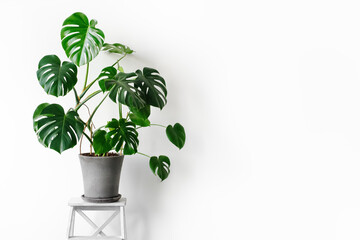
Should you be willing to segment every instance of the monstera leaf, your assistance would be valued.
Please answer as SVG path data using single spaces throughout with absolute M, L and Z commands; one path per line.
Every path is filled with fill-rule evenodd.
M 94 27 L 98 22 L 95 20 L 91 20 L 90 22 L 85 14 L 78 12 L 73 14 L 64 21 L 63 26 L 61 30 L 61 39 L 63 48 L 67 56 L 74 63 L 78 66 L 86 64 L 95 58 L 103 47 L 104 39 L 105 37 L 103 32 L 99 29 Z
M 37 135 L 39 142 L 45 146 L 50 148 L 60 153 L 66 150 L 75 146 L 78 140 L 82 134 L 84 128 L 84 124 L 80 120 L 78 115 L 74 110 L 70 110 L 65 114 L 64 110 L 61 106 L 57 104 L 52 104 L 44 103 L 39 105 L 35 111 L 33 117 L 34 130 Z
M 169 140 L 176 146 L 180 149 L 184 146 L 186 137 L 185 132 L 185 131 L 182 125 L 178 123 L 177 122 L 174 126 L 168 125 L 166 129 L 166 133 Z
M 64 96 L 70 91 L 71 91 L 77 82 L 77 66 L 70 62 L 66 62 L 61 63 L 60 59 L 55 55 L 47 55 L 42 58 L 38 64 L 37 77 L 41 86 L 42 86 L 46 93 L 57 97 L 60 96 Z
M 101 89 L 104 92 L 110 89 L 106 89 L 105 85 L 105 81 L 107 80 L 114 79 L 117 73 L 117 71 L 114 67 L 110 66 L 103 69 L 102 70 L 98 77 L 99 81 L 98 82 Z
M 145 67 L 142 72 L 139 70 L 136 71 L 137 77 L 135 86 L 140 88 L 141 90 L 142 97 L 145 99 L 146 103 L 155 107 L 162 109 L 165 105 L 167 101 L 166 99 L 167 93 L 165 80 L 159 75 L 157 70 L 151 68 L 147 68 Z
M 158 157 L 154 156 L 150 158 L 149 165 L 154 174 L 158 176 L 162 181 L 166 179 L 170 173 L 170 160 L 167 156 L 161 155 Z
M 130 118 L 132 122 L 139 126 L 145 127 L 150 126 L 150 122 L 148 119 L 148 118 L 150 114 L 150 105 L 146 105 L 146 106 L 140 109 L 134 108 L 130 108 L 131 112 L 129 115 Z
M 103 46 L 102 50 L 105 51 L 112 53 L 115 53 L 123 55 L 128 54 L 132 54 L 134 51 L 128 47 L 122 44 L 118 43 L 111 44 L 105 43 Z
M 137 147 L 139 143 L 138 136 L 138 134 L 135 127 L 135 124 L 129 121 L 126 121 L 126 119 L 112 119 L 105 127 L 109 129 L 110 131 L 106 134 L 106 138 L 110 140 L 110 144 L 118 153 L 125 142 L 124 149 L 124 155 L 131 155 L 137 152 Z
M 109 98 L 116 103 L 117 101 L 130 107 L 141 108 L 145 106 L 145 101 L 141 97 L 139 91 L 134 87 L 134 83 L 136 74 L 134 73 L 126 73 L 120 72 L 112 79 L 104 79 L 104 85 L 106 90 L 110 90 Z
M 106 133 L 108 133 L 104 130 L 96 130 L 93 136 L 93 144 L 94 150 L 96 154 L 103 154 L 109 152 L 112 148 L 110 144 L 110 143 L 106 137 Z

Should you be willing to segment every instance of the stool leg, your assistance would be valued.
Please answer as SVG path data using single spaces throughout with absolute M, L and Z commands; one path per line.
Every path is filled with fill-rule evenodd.
M 122 207 L 122 215 L 123 221 L 122 221 L 124 238 L 122 239 L 126 240 L 127 238 L 126 223 L 125 211 L 125 207 L 126 206 Z
M 75 215 L 75 211 L 74 207 L 71 207 L 70 209 L 70 213 L 68 227 L 67 238 L 69 239 L 74 236 L 74 229 Z
M 119 207 L 119 222 L 120 226 L 119 231 L 120 229 L 120 233 L 119 237 L 122 239 L 124 239 L 123 230 L 124 232 L 122 224 L 123 221 L 122 216 L 122 207 Z

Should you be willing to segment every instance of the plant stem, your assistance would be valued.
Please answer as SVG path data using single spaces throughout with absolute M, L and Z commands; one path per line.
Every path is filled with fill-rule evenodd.
M 83 131 L 83 135 L 88 139 L 91 144 L 93 143 L 90 137 L 84 132 Z
M 76 102 L 77 105 L 79 103 L 80 99 L 75 88 L 73 88 L 74 93 Z
M 136 153 L 144 156 L 145 156 L 149 158 L 152 158 L 150 156 L 140 152 L 138 152 Z
M 159 126 L 165 128 L 166 128 L 166 126 L 158 124 L 150 124 L 150 126 Z M 144 127 L 142 126 L 138 126 L 140 127 L 136 127 L 136 129 L 139 129 Z
M 80 103 L 78 103 L 78 104 L 75 108 L 75 109 L 73 110 L 78 111 L 79 108 L 89 100 L 93 97 L 102 92 L 103 91 L 100 90 L 96 91 L 88 96 L 85 100 Z
M 118 103 L 119 111 L 119 118 L 122 119 L 122 105 L 119 101 Z
M 86 93 L 90 88 L 98 79 L 97 77 L 95 80 L 94 80 L 87 86 L 85 88 L 82 92 L 79 97 L 81 99 Z
M 89 70 L 89 63 L 87 63 L 86 73 L 85 77 L 85 81 L 84 85 L 83 90 L 84 91 L 87 85 L 88 76 Z
M 93 136 L 92 127 L 93 125 L 90 121 L 90 136 L 91 140 Z M 93 145 L 91 141 L 90 143 L 90 156 L 92 153 L 92 145 Z
M 80 95 L 77 99 L 79 99 L 79 102 L 81 98 L 82 100 L 82 98 L 87 92 L 90 88 L 99 78 L 100 77 L 98 77 L 92 81 L 88 86 L 87 83 L 89 71 L 89 63 L 87 63 L 87 68 L 86 73 L 84 86 L 83 90 Z M 128 55 L 126 54 L 124 55 L 117 60 L 112 66 L 112 67 L 114 66 L 126 56 Z M 77 96 L 77 93 L 76 94 Z
M 92 119 L 94 115 L 100 106 L 108 96 L 110 92 L 110 90 L 101 101 L 95 108 L 91 115 L 90 116 L 86 124 L 88 126 L 90 124 L 91 124 Z
M 84 129 L 80 139 L 79 150 L 81 156 L 82 152 L 82 148 L 81 150 L 82 142 L 83 138 L 85 129 Z
M 113 67 L 126 56 L 128 55 L 126 54 L 125 54 L 120 58 L 112 65 L 110 66 Z
M 85 131 L 87 127 L 87 124 L 89 123 L 86 123 L 80 119 L 80 120 L 85 126 L 82 132 L 81 138 L 80 141 L 80 155 L 81 153 L 81 148 L 82 144 L 83 136 L 87 136 L 85 137 L 89 140 L 90 144 L 90 153 L 91 151 L 91 147 L 93 143 L 92 139 L 92 135 L 90 138 L 85 132 Z M 85 105 L 88 111 L 89 115 L 91 115 L 90 112 L 89 108 Z M 91 131 L 91 129 L 88 130 Z
M 159 124 L 150 124 L 150 126 L 159 126 L 165 128 L 166 128 L 166 126 Z
M 86 127 L 87 126 L 85 126 L 82 133 L 79 146 L 80 154 L 82 153 L 81 149 L 83 137 L 84 135 L 89 141 L 91 145 L 93 143 L 90 137 L 85 133 Z

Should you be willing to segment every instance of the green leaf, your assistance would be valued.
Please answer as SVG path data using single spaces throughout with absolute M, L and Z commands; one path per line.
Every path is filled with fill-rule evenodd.
M 66 19 L 63 24 L 61 31 L 61 39 L 63 48 L 67 56 L 74 63 L 78 66 L 80 66 L 88 63 L 92 60 L 98 55 L 100 51 L 103 46 L 105 37 L 103 31 L 95 27 L 98 21 L 94 20 L 89 21 L 86 15 L 80 12 L 76 12 Z
M 144 119 L 147 119 L 150 115 L 150 105 L 145 105 L 144 107 L 139 109 L 137 108 L 130 108 L 130 111 L 136 115 Z
M 106 133 L 108 133 L 104 130 L 96 130 L 93 136 L 93 144 L 94 150 L 96 154 L 103 154 L 109 152 L 112 148 L 110 144 L 110 143 L 106 137 Z
M 122 66 L 118 66 L 118 71 L 123 72 L 124 72 L 124 70 Z
M 110 131 L 106 134 L 106 138 L 110 141 L 110 145 L 115 149 L 115 151 L 119 152 L 123 144 L 125 144 L 124 147 L 124 155 L 131 155 L 136 153 L 137 151 L 137 147 L 139 143 L 138 136 L 138 132 L 136 131 L 135 124 L 123 118 L 118 120 L 113 118 L 105 127 L 109 129 Z
M 99 81 L 98 82 L 101 89 L 104 92 L 108 90 L 110 89 L 106 89 L 105 82 L 107 80 L 114 79 L 117 73 L 117 71 L 114 67 L 110 66 L 103 69 L 102 70 L 98 77 Z
M 148 119 L 144 119 L 140 117 L 139 116 L 132 113 L 130 113 L 129 116 L 132 122 L 137 125 L 143 127 L 151 126 L 150 125 L 150 121 Z
M 158 176 L 162 181 L 166 179 L 170 173 L 170 160 L 167 156 L 161 155 L 159 157 L 153 156 L 150 158 L 149 165 L 154 174 Z
M 72 90 L 77 82 L 77 69 L 76 65 L 70 62 L 64 61 L 62 64 L 60 60 L 56 55 L 47 55 L 42 58 L 38 64 L 37 77 L 41 86 L 42 86 L 46 93 L 57 97 L 60 96 L 65 96 L 68 92 Z
M 184 146 L 186 137 L 185 132 L 185 131 L 182 125 L 178 123 L 176 123 L 173 128 L 171 125 L 169 125 L 167 126 L 166 131 L 167 136 L 170 141 L 176 146 L 180 149 Z
M 77 143 L 82 134 L 84 128 L 84 124 L 79 118 L 78 114 L 74 110 L 70 110 L 65 114 L 64 110 L 61 106 L 57 104 L 52 104 L 44 103 L 39 105 L 35 111 L 33 117 L 33 122 L 34 130 L 37 135 L 39 142 L 43 144 L 46 147 L 48 147 L 60 153 L 70 148 L 74 147 Z
M 134 51 L 127 46 L 124 45 L 119 43 L 115 43 L 111 44 L 105 43 L 103 46 L 102 51 L 107 51 L 111 53 L 115 53 L 123 55 L 128 54 L 132 54 Z
M 141 94 L 143 99 L 145 99 L 146 103 L 155 107 L 162 109 L 167 102 L 166 98 L 167 94 L 166 84 L 164 79 L 159 75 L 157 70 L 150 68 L 145 67 L 142 72 L 139 70 L 135 71 L 137 75 L 135 87 L 141 88 Z
M 141 98 L 140 93 L 134 86 L 134 84 L 136 73 L 126 73 L 120 72 L 112 79 L 104 79 L 104 85 L 106 90 L 110 90 L 109 98 L 116 103 L 117 101 L 130 107 L 141 108 L 145 106 L 145 101 Z
M 132 122 L 139 126 L 145 127 L 150 126 L 150 122 L 148 119 L 148 118 L 150 114 L 150 105 L 146 105 L 146 106 L 140 109 L 134 108 L 130 108 L 131 114 L 130 112 L 129 116 Z

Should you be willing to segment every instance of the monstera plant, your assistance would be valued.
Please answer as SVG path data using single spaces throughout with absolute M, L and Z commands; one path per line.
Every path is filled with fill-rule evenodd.
M 156 69 L 147 67 L 131 72 L 125 72 L 119 64 L 126 56 L 135 53 L 129 47 L 119 43 L 105 43 L 105 36 L 102 30 L 96 27 L 97 21 L 88 19 L 84 13 L 76 12 L 64 21 L 61 31 L 61 44 L 70 61 L 61 61 L 57 55 L 48 55 L 43 57 L 38 64 L 37 77 L 41 86 L 47 94 L 57 97 L 64 96 L 73 91 L 75 101 L 74 106 L 66 111 L 59 104 L 42 103 L 36 109 L 33 116 L 33 126 L 39 142 L 45 146 L 60 153 L 75 146 L 80 142 L 80 155 L 85 155 L 93 157 L 109 158 L 114 155 L 126 155 L 139 154 L 149 157 L 149 165 L 154 174 L 162 180 L 166 179 L 170 172 L 170 160 L 166 155 L 150 156 L 138 151 L 139 142 L 138 135 L 138 128 L 154 126 L 164 127 L 164 134 L 174 145 L 180 149 L 185 145 L 185 132 L 183 127 L 178 123 L 166 126 L 151 123 L 149 119 L 152 108 L 163 109 L 167 102 L 167 90 L 165 81 Z M 106 99 L 110 99 L 114 104 L 114 109 L 119 112 L 119 117 L 111 119 L 102 127 L 94 129 L 93 118 L 98 109 Z M 102 52 L 105 52 L 119 56 L 117 61 L 110 66 L 105 66 L 95 79 L 89 81 L 89 69 L 91 61 Z M 79 109 L 87 107 L 86 103 L 98 95 L 104 95 L 94 109 L 90 110 L 90 114 L 85 116 L 79 116 Z M 84 136 L 90 143 L 90 153 L 81 153 L 81 143 Z M 83 67 L 85 72 L 85 79 L 79 87 L 77 74 Z

